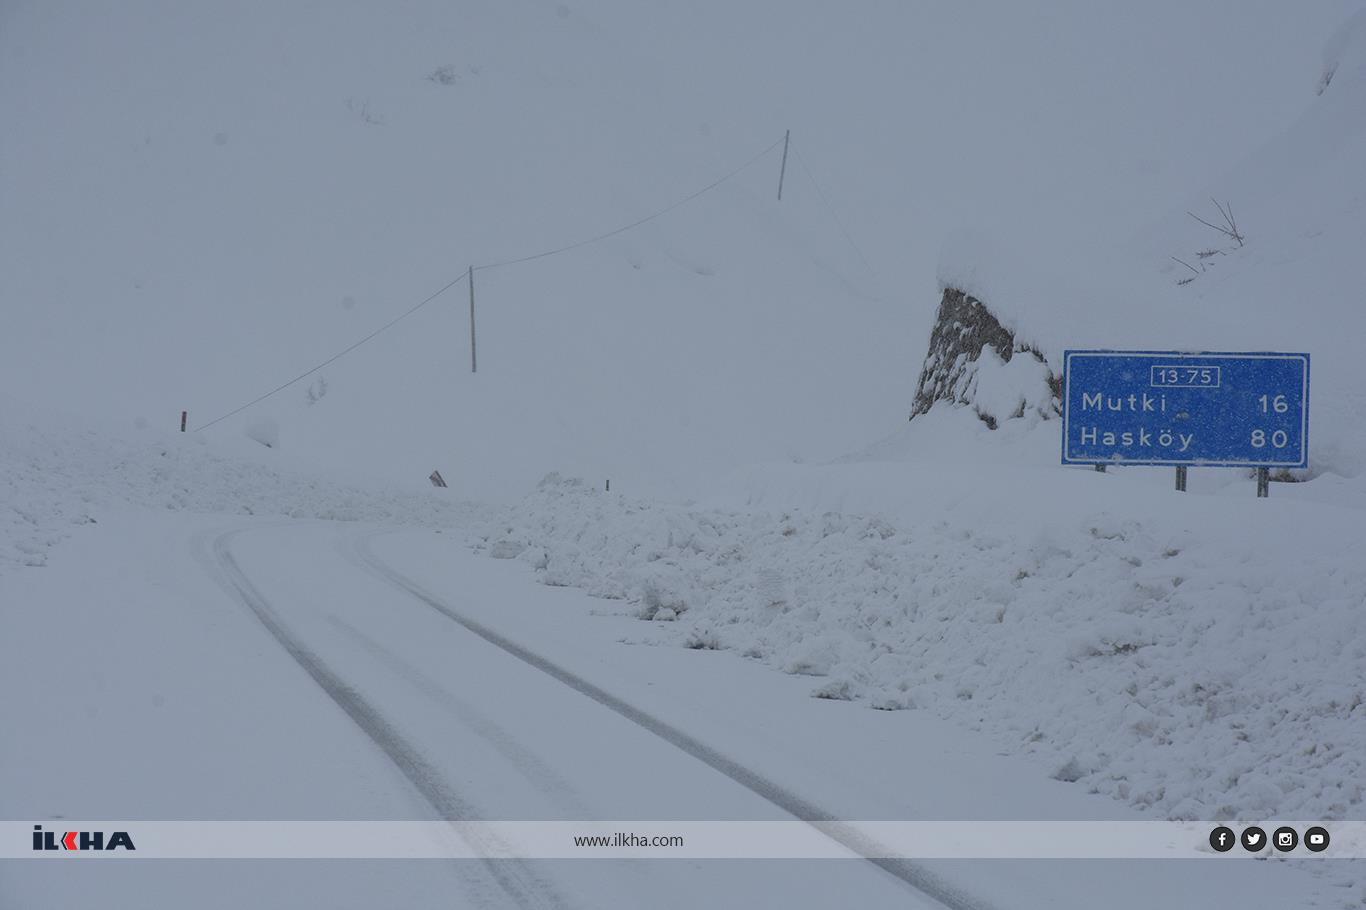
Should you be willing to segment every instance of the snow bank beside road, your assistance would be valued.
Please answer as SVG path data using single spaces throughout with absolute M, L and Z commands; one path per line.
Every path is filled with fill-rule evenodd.
M 0 411 L 0 575 L 19 566 L 43 566 L 49 550 L 78 526 L 96 522 L 102 512 L 121 503 L 161 510 L 344 520 L 366 520 L 439 526 L 452 524 L 470 508 L 431 493 L 402 490 L 369 490 L 275 467 L 267 460 L 208 446 L 200 436 L 140 430 L 121 433 L 29 413 L 19 404 L 5 400 Z
M 492 554 L 530 563 L 542 581 L 623 600 L 642 618 L 678 620 L 652 627 L 674 644 L 731 649 L 788 673 L 811 675 L 813 696 L 861 700 L 876 708 L 922 708 L 995 735 L 1002 743 L 1046 760 L 1057 776 L 1168 817 L 1335 818 L 1359 816 L 1366 791 L 1366 568 L 1356 556 L 1364 518 L 1356 512 L 1286 502 L 1276 521 L 1257 521 L 1241 501 L 1189 496 L 1167 522 L 1136 506 L 1152 492 L 1135 488 L 1134 519 L 1112 509 L 1078 507 L 1019 531 L 1030 502 L 1015 503 L 1009 531 L 935 510 L 930 520 L 802 511 L 746 512 L 641 503 L 551 475 L 487 540 Z

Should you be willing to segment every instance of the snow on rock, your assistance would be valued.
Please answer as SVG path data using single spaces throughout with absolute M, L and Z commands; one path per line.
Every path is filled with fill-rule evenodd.
M 1319 508 L 1332 527 L 1286 541 L 1281 526 L 1247 521 L 1240 504 L 1208 499 L 1210 523 L 1194 529 L 1187 513 L 1165 522 L 1122 517 L 1110 509 L 1073 510 L 1024 534 L 938 510 L 919 521 L 814 511 L 747 511 L 650 504 L 553 476 L 488 532 L 487 541 L 516 541 L 540 579 L 626 600 L 641 619 L 675 619 L 657 632 L 681 646 L 729 649 L 786 673 L 812 677 L 813 697 L 856 700 L 879 709 L 918 707 L 995 735 L 1006 747 L 1035 753 L 1061 778 L 1173 818 L 1265 817 L 1342 818 L 1361 813 L 1366 793 L 1366 565 L 1355 557 L 1362 520 L 1355 512 Z
M 981 420 L 994 430 L 1005 419 L 1032 416 L 1045 419 L 1060 413 L 1061 380 L 1037 350 L 1015 338 L 980 300 L 955 287 L 945 287 L 931 336 L 929 350 L 917 386 L 910 418 L 929 412 L 936 402 L 942 401 L 971 406 Z

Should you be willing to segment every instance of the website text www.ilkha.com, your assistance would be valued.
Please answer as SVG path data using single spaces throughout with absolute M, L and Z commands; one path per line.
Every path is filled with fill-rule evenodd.
M 684 846 L 684 838 L 680 835 L 649 836 L 627 832 L 615 832 L 609 835 L 575 835 L 572 839 L 575 847 L 622 848 L 643 848 L 647 847 L 680 848 Z

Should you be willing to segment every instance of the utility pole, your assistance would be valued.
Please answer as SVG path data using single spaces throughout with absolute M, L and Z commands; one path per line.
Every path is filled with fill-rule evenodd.
M 475 300 L 473 280 L 473 266 L 471 265 L 468 272 L 469 290 L 470 345 L 471 365 L 471 373 L 477 372 L 476 340 L 475 307 Z
M 788 156 L 788 150 L 790 142 L 790 129 L 785 132 L 784 147 L 780 172 L 780 177 L 777 198 L 780 202 L 782 198 L 782 193 L 785 174 L 786 163 Z

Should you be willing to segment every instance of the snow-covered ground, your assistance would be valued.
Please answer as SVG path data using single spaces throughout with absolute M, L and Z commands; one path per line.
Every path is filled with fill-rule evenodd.
M 1366 281 L 1366 15 L 1359 0 L 1021 4 L 933 2 L 864 10 L 763 0 L 690 4 L 415 1 L 369 8 L 3 5 L 0 15 L 0 417 L 0 819 L 227 818 L 773 819 L 804 805 L 844 819 L 1366 819 L 1366 392 L 1359 377 Z M 1360 861 L 1300 862 L 1306 855 L 1264 863 L 608 863 L 0 864 L 2 906 L 426 906 L 453 901 L 506 906 L 916 906 L 932 895 L 957 908 L 1227 906 L 1361 907 Z M 1175 493 L 1169 468 L 1062 469 L 1048 377 L 1069 347 L 1309 351 L 1313 363 L 1309 468 L 1257 500 L 1248 471 L 1192 469 L 1188 493 Z M 940 292 L 976 295 L 1033 355 L 1005 362 L 986 350 L 959 390 L 998 421 L 944 401 L 906 423 Z M 469 289 L 458 277 L 474 264 L 480 372 L 468 372 Z M 1209 228 L 1211 197 L 1238 214 L 1237 239 Z M 781 204 L 774 197 L 786 129 L 793 135 Z M 443 284 L 447 292 L 371 337 Z M 297 375 L 265 399 L 195 431 Z
M 788 791 L 834 816 L 854 818 L 1072 819 L 1137 818 L 1131 811 L 1048 777 L 1039 765 L 995 754 L 990 740 L 921 711 L 881 712 L 804 697 L 808 685 L 726 653 L 628 645 L 640 621 L 602 613 L 600 599 L 530 584 L 523 569 L 468 553 L 460 529 L 191 513 L 117 505 L 52 553 L 49 564 L 0 577 L 8 633 L 0 643 L 0 681 L 13 693 L 42 678 L 41 696 L 4 699 L 0 776 L 24 785 L 3 790 L 4 817 L 59 823 L 76 817 L 122 819 L 134 832 L 139 818 L 777 819 L 787 817 L 763 792 Z M 92 900 L 149 906 L 427 906 L 452 900 L 479 906 L 753 906 L 756 900 L 791 906 L 921 907 L 924 897 L 868 862 L 749 862 L 589 860 L 502 862 L 78 862 L 8 861 L 0 887 L 6 906 L 55 907 Z M 1083 907 L 1108 888 L 1116 907 L 1193 906 L 1224 899 L 1334 906 L 1344 892 L 1290 864 L 1215 861 L 918 862 L 906 873 L 962 907 Z M 636 710 L 634 721 L 528 664 L 527 652 L 567 669 Z M 641 723 L 641 717 L 684 734 L 724 759 L 725 774 Z M 524 649 L 517 658 L 448 620 L 446 609 L 480 624 Z M 417 598 L 390 580 L 421 587 Z
M 491 531 L 488 550 L 529 564 L 544 584 L 572 586 L 626 602 L 620 609 L 652 622 L 638 636 L 689 647 L 724 649 L 806 678 L 814 697 L 857 700 L 877 709 L 918 708 L 991 733 L 1001 748 L 1046 756 L 1056 777 L 1169 818 L 1358 817 L 1363 810 L 1366 744 L 1366 564 L 1358 558 L 1366 529 L 1366 512 L 1278 498 L 1256 501 L 1247 482 L 1238 497 L 1168 491 L 1089 471 L 1014 471 L 883 462 L 823 468 L 789 467 L 755 480 L 751 507 L 683 507 L 644 502 L 553 477 Z M 840 486 L 869 501 L 852 510 L 823 508 L 819 499 L 837 500 Z
M 240 516 L 270 516 L 350 521 L 416 522 L 432 528 L 451 524 L 462 514 L 482 508 L 435 494 L 429 486 L 403 488 L 347 483 L 299 463 L 264 457 L 258 447 L 242 442 L 212 446 L 201 436 L 165 432 L 145 426 L 100 424 L 63 415 L 45 414 L 6 395 L 0 404 L 0 577 L 20 567 L 44 567 L 53 548 L 83 526 L 97 523 L 106 510 L 131 506 L 165 512 L 188 512 Z

